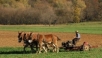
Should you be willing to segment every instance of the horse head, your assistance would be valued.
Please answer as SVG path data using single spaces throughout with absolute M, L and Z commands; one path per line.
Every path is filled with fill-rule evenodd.
M 20 43 L 21 42 L 23 37 L 22 32 L 18 32 L 18 42 Z

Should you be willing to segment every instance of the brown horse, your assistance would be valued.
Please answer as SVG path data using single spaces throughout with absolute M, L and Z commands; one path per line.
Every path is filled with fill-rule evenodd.
M 47 52 L 47 50 L 49 47 L 49 45 L 53 47 L 53 52 L 56 52 L 54 51 L 58 52 L 59 50 L 58 46 L 57 41 L 60 40 L 56 35 L 50 34 L 44 35 L 40 34 L 36 34 L 32 33 L 31 34 L 30 38 L 38 44 L 39 48 L 39 49 L 38 53 L 41 53 L 42 49 L 46 52 Z M 36 44 L 36 46 L 37 46 L 37 45 Z
M 34 50 L 33 47 L 34 46 L 33 41 L 28 37 L 31 35 L 23 32 L 18 32 L 18 42 L 20 43 L 22 40 L 23 42 L 24 49 L 23 47 L 25 53 L 26 49 L 25 51 L 26 47 L 30 46 L 30 47 L 33 53 Z

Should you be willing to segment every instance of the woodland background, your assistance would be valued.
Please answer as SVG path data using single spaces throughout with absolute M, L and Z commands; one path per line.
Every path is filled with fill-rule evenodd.
M 13 25 L 28 24 L 50 24 L 48 25 L 55 24 L 61 24 L 76 23 L 91 21 L 102 21 L 102 0 L 0 0 L 0 24 L 5 25 Z

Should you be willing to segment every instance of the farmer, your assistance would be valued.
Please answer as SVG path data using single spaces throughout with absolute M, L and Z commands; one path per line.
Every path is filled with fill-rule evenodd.
M 75 46 L 76 44 L 80 39 L 80 35 L 78 31 L 75 31 L 76 35 L 76 36 L 72 41 Z

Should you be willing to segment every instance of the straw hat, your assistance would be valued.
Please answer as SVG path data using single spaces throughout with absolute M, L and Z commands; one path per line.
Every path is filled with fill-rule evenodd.
M 78 32 L 78 31 L 79 30 L 75 31 Z

